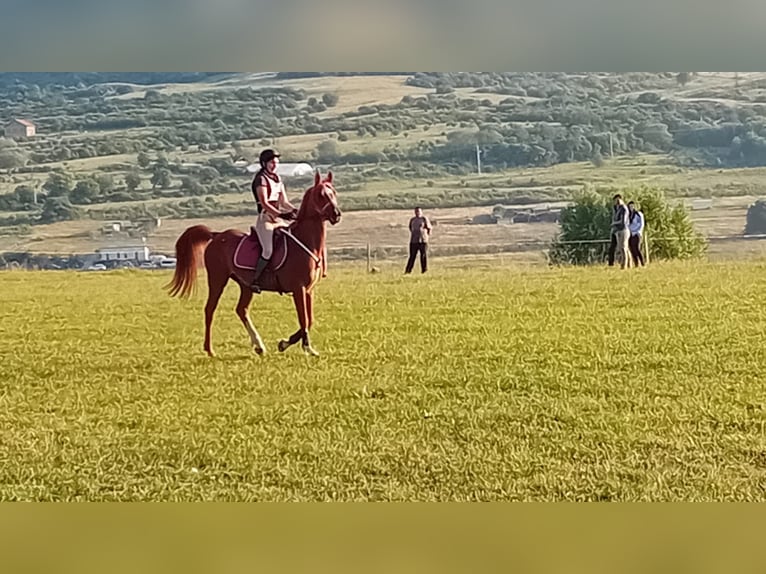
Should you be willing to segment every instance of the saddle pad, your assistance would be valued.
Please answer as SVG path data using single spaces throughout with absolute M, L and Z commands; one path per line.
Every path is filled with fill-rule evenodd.
M 261 253 L 261 246 L 256 234 L 253 232 L 241 239 L 236 249 L 234 257 L 234 265 L 241 269 L 254 270 Z M 281 268 L 284 264 L 287 254 L 286 236 L 277 229 L 274 234 L 274 242 L 272 255 L 267 270 L 275 271 Z

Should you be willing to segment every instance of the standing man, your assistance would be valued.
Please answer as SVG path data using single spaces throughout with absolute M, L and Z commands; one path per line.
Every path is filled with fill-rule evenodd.
M 629 247 L 634 266 L 645 266 L 644 259 L 641 250 L 641 246 L 642 236 L 644 231 L 645 221 L 644 215 L 641 210 L 636 208 L 635 203 L 632 201 L 628 203 L 629 215 L 629 228 L 630 234 L 629 243 Z
M 629 239 L 629 211 L 620 194 L 613 196 L 614 207 L 611 227 L 612 243 L 615 247 L 616 255 L 620 263 L 621 269 L 626 269 L 630 264 Z M 610 266 L 614 265 L 614 256 L 610 245 Z
M 410 236 L 409 251 L 409 257 L 404 274 L 409 274 L 412 272 L 417 254 L 420 253 L 421 274 L 427 272 L 427 253 L 428 241 L 432 227 L 428 218 L 424 216 L 421 207 L 416 207 L 414 216 L 409 223 Z

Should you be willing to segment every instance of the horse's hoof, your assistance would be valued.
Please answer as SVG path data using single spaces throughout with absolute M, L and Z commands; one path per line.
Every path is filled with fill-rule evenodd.
M 278 343 L 278 348 L 279 352 L 283 352 L 286 351 L 289 346 L 289 343 L 285 340 L 280 340 Z
M 254 346 L 253 349 L 256 354 L 260 356 L 264 354 L 265 353 L 265 349 L 261 347 L 257 346 Z
M 303 349 L 305 354 L 311 356 L 318 357 L 319 353 L 310 346 L 304 346 Z

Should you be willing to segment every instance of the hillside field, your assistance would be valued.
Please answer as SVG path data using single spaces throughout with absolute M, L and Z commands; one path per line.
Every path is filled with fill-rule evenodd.
M 454 260 L 422 276 L 401 277 L 398 267 L 384 266 L 378 275 L 337 264 L 319 287 L 313 343 L 322 356 L 309 360 L 297 347 L 279 355 L 276 340 L 296 329 L 291 298 L 268 294 L 256 298 L 251 314 L 270 351 L 262 359 L 255 356 L 233 310 L 238 290 L 229 285 L 213 325 L 217 359 L 208 359 L 202 351 L 204 288 L 188 303 L 172 299 L 161 290 L 170 273 L 121 271 L 105 273 L 7 271 L 0 273 L 0 340 L 0 500 L 182 501 L 475 500 L 766 501 L 766 403 L 763 307 L 766 267 L 762 259 L 746 263 L 666 263 L 624 273 L 614 269 L 539 269 L 487 261 L 484 265 Z
M 280 149 L 286 162 L 305 162 L 336 172 L 342 207 L 348 214 L 343 226 L 330 239 L 331 250 L 397 247 L 406 241 L 405 223 L 414 205 L 423 205 L 437 219 L 448 219 L 437 242 L 448 252 L 468 252 L 487 244 L 508 245 L 537 241 L 532 250 L 539 253 L 559 229 L 555 224 L 478 229 L 464 221 L 500 205 L 509 206 L 566 202 L 582 187 L 628 188 L 645 184 L 663 189 L 671 200 L 713 199 L 713 210 L 693 215 L 702 234 L 735 236 L 743 232 L 747 207 L 763 194 L 766 170 L 766 73 L 703 72 L 681 85 L 673 74 L 501 74 L 483 73 L 285 77 L 273 73 L 200 75 L 189 83 L 177 74 L 168 74 L 167 81 L 143 85 L 137 75 L 120 80 L 96 74 L 82 76 L 83 85 L 42 77 L 38 87 L 30 76 L 0 84 L 0 117 L 26 117 L 38 123 L 37 136 L 0 145 L 0 217 L 0 252 L 58 255 L 87 254 L 100 247 L 146 240 L 154 251 L 169 253 L 178 232 L 199 221 L 212 226 L 248 227 L 255 213 L 244 167 L 267 145 Z M 105 221 L 125 221 L 142 224 L 161 218 L 163 226 L 139 232 L 103 233 Z M 474 147 L 481 143 L 484 172 L 477 173 Z M 306 182 L 289 182 L 290 196 L 297 199 Z M 729 245 L 727 255 L 747 252 L 751 245 Z M 52 175 L 64 178 L 52 187 Z

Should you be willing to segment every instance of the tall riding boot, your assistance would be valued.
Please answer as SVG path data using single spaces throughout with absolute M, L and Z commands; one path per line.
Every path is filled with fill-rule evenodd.
M 251 289 L 256 293 L 261 293 L 261 287 L 259 284 L 259 280 L 263 272 L 268 265 L 270 260 L 260 257 L 256 265 L 254 278 L 251 284 Z

